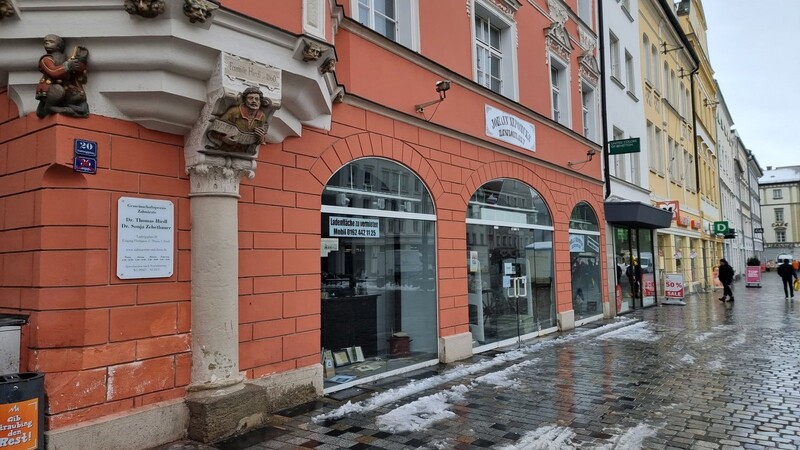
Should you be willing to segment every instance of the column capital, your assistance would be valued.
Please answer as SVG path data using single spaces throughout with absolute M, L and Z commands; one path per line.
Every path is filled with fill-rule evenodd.
M 255 175 L 255 169 L 257 164 L 255 160 L 238 158 L 234 156 L 223 156 L 198 154 L 190 166 L 187 162 L 186 172 L 190 177 L 190 197 L 205 196 L 224 196 L 239 197 L 239 181 L 241 176 L 245 176 L 249 179 L 253 179 Z

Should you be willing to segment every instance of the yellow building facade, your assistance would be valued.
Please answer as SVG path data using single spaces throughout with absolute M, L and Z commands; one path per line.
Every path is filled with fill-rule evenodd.
M 713 243 L 709 226 L 719 214 L 719 209 L 708 206 L 719 202 L 719 186 L 708 178 L 716 173 L 713 108 L 704 118 L 695 117 L 698 101 L 696 93 L 702 91 L 714 98 L 714 85 L 699 87 L 699 79 L 705 77 L 710 81 L 713 74 L 708 64 L 704 65 L 684 31 L 678 16 L 668 3 L 657 0 L 640 0 L 639 5 L 639 22 L 646 125 L 646 142 L 650 195 L 653 206 L 673 211 L 671 227 L 657 230 L 656 241 L 658 280 L 666 297 L 670 296 L 671 289 L 665 289 L 668 279 L 673 283 L 677 276 L 682 276 L 682 284 L 689 293 L 711 286 L 714 260 L 723 253 Z M 697 138 L 709 151 L 700 156 L 700 147 L 694 147 Z M 699 139 L 697 135 L 702 126 L 703 130 Z

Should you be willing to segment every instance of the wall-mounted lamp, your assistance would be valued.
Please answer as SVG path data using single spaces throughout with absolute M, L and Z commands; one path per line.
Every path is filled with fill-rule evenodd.
M 590 148 L 587 152 L 586 154 L 587 158 L 586 160 L 576 161 L 571 161 L 566 164 L 570 167 L 571 167 L 575 165 L 582 164 L 581 165 L 586 163 L 592 161 L 594 155 L 597 154 L 597 150 Z
M 704 99 L 703 101 L 703 105 L 707 107 L 712 106 L 718 105 L 721 102 L 717 101 L 709 101 L 708 99 Z
M 442 102 L 446 97 L 446 92 L 451 88 L 451 82 L 447 80 L 436 81 L 435 87 L 435 91 L 439 94 L 439 99 L 415 105 L 415 109 L 417 113 L 423 113 L 424 109 L 432 105 Z
M 668 48 L 668 44 L 666 42 L 662 42 L 661 45 L 662 50 L 661 51 L 662 55 L 672 51 L 679 50 L 685 48 L 682 46 L 677 46 L 670 48 Z

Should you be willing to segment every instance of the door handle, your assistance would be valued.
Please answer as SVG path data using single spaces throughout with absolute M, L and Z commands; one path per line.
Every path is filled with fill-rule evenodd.
M 525 277 L 520 277 L 518 279 L 523 289 L 521 293 L 518 293 L 518 297 L 527 297 L 527 281 Z

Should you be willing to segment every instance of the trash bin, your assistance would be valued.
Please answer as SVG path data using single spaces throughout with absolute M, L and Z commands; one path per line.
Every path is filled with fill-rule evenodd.
M 44 448 L 43 434 L 44 430 L 44 374 L 33 372 L 0 375 L 0 448 L 6 449 L 23 450 Z
M 0 374 L 7 374 L 19 372 L 20 350 L 20 342 L 21 326 L 28 323 L 28 315 L 18 314 L 8 314 L 4 313 L 0 315 Z

